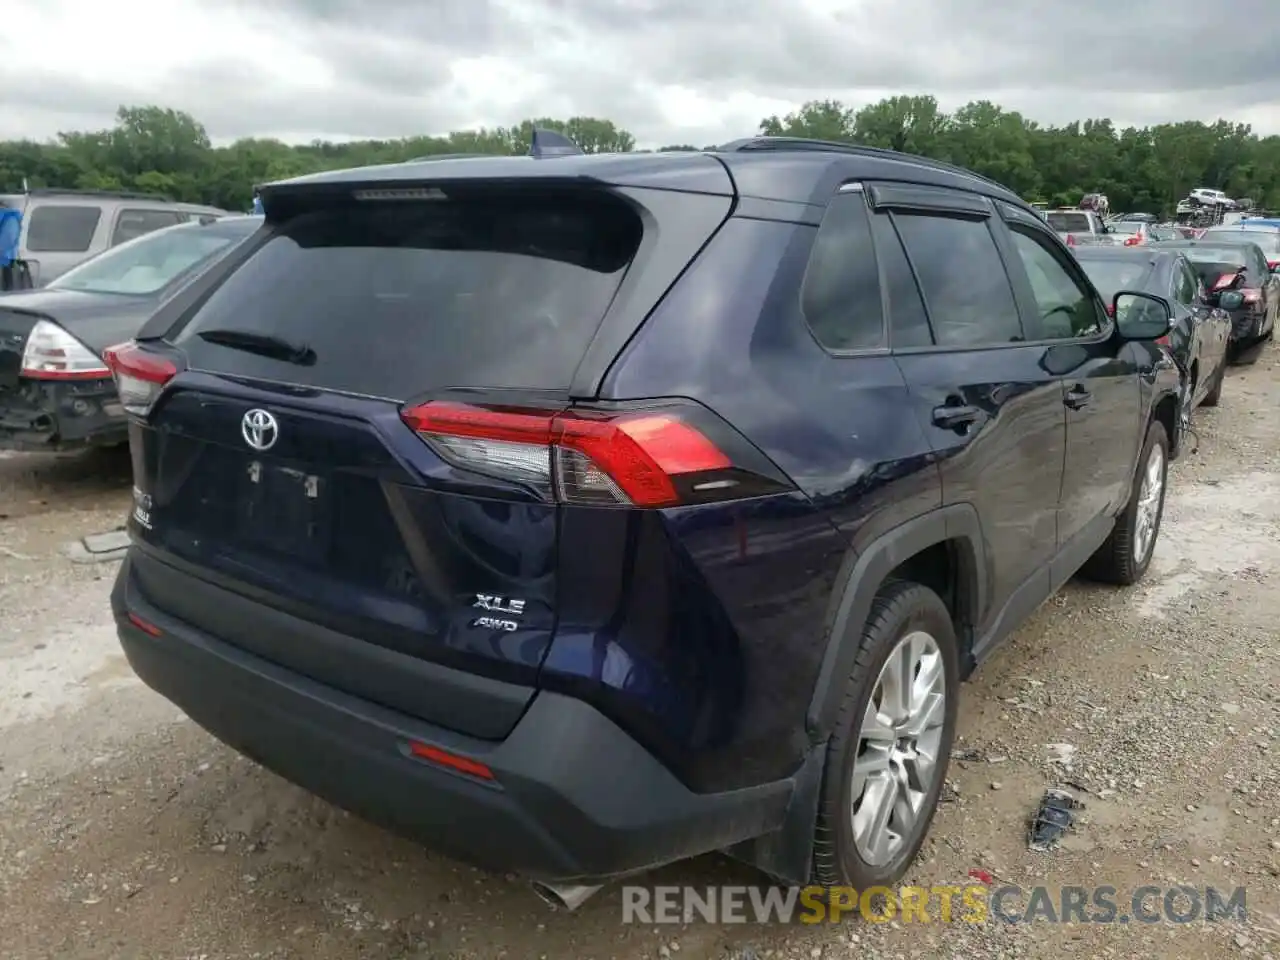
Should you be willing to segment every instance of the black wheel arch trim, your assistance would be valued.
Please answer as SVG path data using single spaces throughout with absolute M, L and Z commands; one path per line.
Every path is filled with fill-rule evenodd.
M 856 553 L 852 551 L 846 556 L 828 612 L 825 650 L 806 719 L 807 730 L 814 743 L 828 738 L 837 718 L 846 680 L 850 675 L 875 596 L 891 572 L 909 558 L 930 547 L 949 541 L 959 544 L 958 567 L 962 619 L 970 622 L 958 624 L 957 632 L 961 645 L 962 663 L 975 631 L 985 618 L 989 597 L 984 544 L 978 513 L 971 503 L 959 503 L 942 507 L 916 517 L 887 532 Z

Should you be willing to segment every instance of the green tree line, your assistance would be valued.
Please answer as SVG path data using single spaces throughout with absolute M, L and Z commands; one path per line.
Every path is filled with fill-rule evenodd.
M 790 114 L 762 119 L 759 133 L 852 142 L 928 156 L 958 164 L 1002 183 L 1026 198 L 1073 206 L 1085 192 L 1106 192 L 1114 209 L 1168 213 L 1194 187 L 1220 188 L 1233 197 L 1251 197 L 1263 208 L 1280 208 L 1280 136 L 1258 137 L 1248 125 L 1192 121 L 1119 129 L 1108 119 L 1092 119 L 1048 127 L 987 101 L 975 101 L 947 114 L 932 96 L 895 96 L 855 109 L 835 100 L 811 101 Z M 447 153 L 517 154 L 526 152 L 534 125 L 563 132 L 588 152 L 635 151 L 635 137 L 606 118 L 533 119 L 511 126 L 389 140 L 288 144 L 272 139 L 246 139 L 215 148 L 202 124 L 185 112 L 158 106 L 132 106 L 119 109 L 114 127 L 102 130 L 63 133 L 50 142 L 0 141 L 0 192 L 17 192 L 22 186 L 145 191 L 236 210 L 247 208 L 251 185 L 322 170 L 392 162 Z M 673 144 L 663 150 L 696 150 L 692 144 Z

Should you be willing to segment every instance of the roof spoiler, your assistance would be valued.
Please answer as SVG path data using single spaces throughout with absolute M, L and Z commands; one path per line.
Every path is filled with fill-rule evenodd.
M 547 158 L 584 155 L 586 153 L 579 146 L 566 136 L 550 130 L 534 127 L 528 155 L 534 158 Z

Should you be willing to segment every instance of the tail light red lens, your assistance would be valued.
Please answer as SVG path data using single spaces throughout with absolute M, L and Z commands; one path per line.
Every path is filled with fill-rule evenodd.
M 1276 271 L 1280 266 L 1280 260 L 1276 260 L 1274 261 L 1268 261 L 1268 266 L 1271 271 Z
M 414 757 L 461 774 L 487 781 L 495 781 L 494 773 L 487 765 L 475 760 L 443 750 L 437 747 L 415 741 L 409 744 L 409 752 Z
M 1072 234 L 1066 234 L 1066 245 L 1071 246 L 1077 245 L 1077 242 Z
M 656 507 L 676 505 L 687 500 L 681 489 L 691 483 L 691 490 L 705 496 L 709 491 L 724 490 L 729 494 L 742 483 L 734 463 L 713 441 L 674 412 L 662 409 L 620 412 L 588 410 L 549 411 L 488 407 L 449 401 L 434 401 L 402 410 L 402 419 L 447 462 L 477 473 L 531 485 L 554 501 L 573 504 Z
M 106 364 L 115 379 L 122 406 L 128 413 L 138 416 L 146 416 L 165 385 L 179 372 L 177 366 L 169 360 L 144 350 L 131 341 L 107 349 L 104 353 Z
M 1138 245 L 1142 243 L 1142 237 L 1139 235 L 1135 235 L 1125 239 L 1122 245 L 1129 246 Z
M 1154 342 L 1162 346 L 1169 347 L 1171 344 L 1171 337 L 1167 334 L 1163 336 L 1156 339 Z
M 1109 316 L 1114 318 L 1115 314 L 1115 308 L 1114 304 L 1106 304 L 1106 311 Z

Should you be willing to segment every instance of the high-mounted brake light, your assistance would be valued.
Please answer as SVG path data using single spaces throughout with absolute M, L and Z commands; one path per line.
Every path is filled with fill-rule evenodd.
M 136 416 L 146 416 L 165 386 L 178 372 L 177 366 L 169 360 L 143 350 L 133 340 L 107 349 L 104 353 L 106 363 L 115 379 L 122 406 L 127 412 Z
M 70 333 L 53 322 L 41 319 L 32 328 L 23 351 L 20 375 L 25 378 L 44 380 L 91 380 L 109 378 L 110 371 L 100 358 Z
M 564 503 L 656 507 L 679 504 L 684 499 L 680 487 L 688 480 L 694 493 L 738 487 L 738 481 L 724 472 L 734 470 L 733 461 L 702 433 L 674 413 L 664 410 L 615 412 L 574 410 L 537 411 L 484 407 L 449 401 L 435 401 L 402 410 L 402 419 L 442 457 L 460 467 L 491 476 L 529 484 Z
M 361 201 L 402 201 L 427 200 L 436 201 L 447 200 L 447 195 L 441 190 L 437 188 L 411 188 L 360 189 L 353 192 L 354 198 Z

